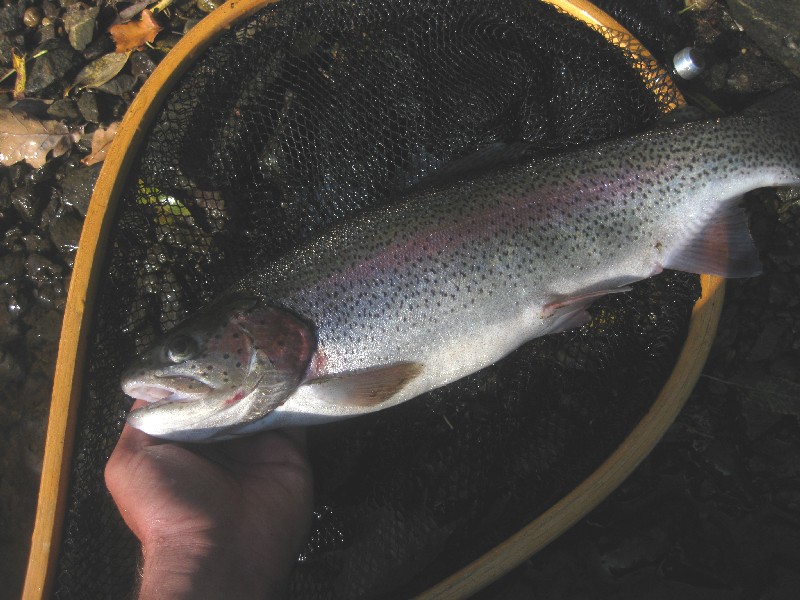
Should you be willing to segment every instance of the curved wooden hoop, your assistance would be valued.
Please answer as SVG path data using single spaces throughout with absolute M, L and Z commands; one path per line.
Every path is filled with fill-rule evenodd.
M 179 79 L 217 38 L 234 24 L 278 0 L 229 0 L 200 22 L 172 49 L 147 80 L 126 113 L 100 173 L 87 213 L 72 274 L 64 316 L 56 366 L 37 511 L 22 599 L 31 600 L 49 596 L 60 546 L 77 412 L 81 391 L 88 333 L 101 261 L 95 260 L 98 252 L 104 252 L 119 196 L 136 155 L 160 107 Z M 717 277 L 703 276 L 703 293 L 694 310 L 687 343 L 670 378 L 650 411 L 628 438 L 601 467 L 567 496 L 532 523 L 481 558 L 423 594 L 422 598 L 460 598 L 476 591 L 515 567 L 567 529 L 611 492 L 649 452 L 678 413 L 697 379 L 710 347 L 721 310 L 723 281 Z M 644 48 L 618 23 L 584 0 L 542 0 L 550 3 L 599 31 L 612 43 L 624 43 L 632 54 L 653 60 Z M 653 71 L 635 63 L 650 89 L 655 89 Z M 656 85 L 664 84 L 659 73 Z
M 77 411 L 80 398 L 88 333 L 102 260 L 95 260 L 98 252 L 104 253 L 116 206 L 131 166 L 156 114 L 179 79 L 211 44 L 235 22 L 278 0 L 230 0 L 211 13 L 187 33 L 165 57 L 144 84 L 125 115 L 105 160 L 93 193 L 82 231 L 69 288 L 57 358 L 39 496 L 26 578 L 22 598 L 31 600 L 48 596 L 56 566 L 67 493 Z

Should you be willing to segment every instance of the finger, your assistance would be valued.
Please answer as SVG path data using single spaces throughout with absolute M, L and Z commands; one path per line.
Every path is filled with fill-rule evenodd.
M 252 435 L 223 442 L 219 447 L 222 454 L 232 460 L 244 465 L 265 465 L 304 464 L 306 460 L 306 428 L 292 428 L 290 429 L 265 431 Z
M 132 427 L 126 424 L 106 465 L 105 474 L 107 487 L 114 488 L 120 483 L 120 478 L 124 479 L 131 469 L 131 465 L 141 450 L 146 447 L 162 443 L 162 441 Z M 144 401 L 138 400 L 133 404 L 131 410 L 146 404 Z

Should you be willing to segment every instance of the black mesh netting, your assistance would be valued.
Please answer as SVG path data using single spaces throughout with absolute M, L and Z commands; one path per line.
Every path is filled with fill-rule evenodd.
M 230 30 L 204 54 L 169 96 L 128 181 L 106 257 L 107 265 L 99 290 L 79 419 L 56 591 L 59 598 L 118 598 L 131 594 L 138 549 L 105 490 L 102 473 L 131 402 L 119 391 L 119 372 L 139 348 L 211 298 L 249 267 L 271 259 L 334 221 L 363 208 L 388 201 L 441 165 L 499 142 L 532 142 L 537 151 L 550 152 L 648 126 L 659 114 L 664 72 L 649 64 L 656 76 L 647 86 L 635 67 L 639 57 L 608 44 L 601 35 L 549 6 L 530 0 L 386 0 L 371 2 L 283 1 Z M 315 471 L 316 509 L 313 531 L 291 582 L 293 598 L 405 597 L 443 578 L 526 524 L 585 478 L 622 440 L 651 404 L 677 356 L 698 286 L 696 277 L 671 273 L 638 285 L 631 294 L 616 294 L 595 306 L 591 326 L 538 340 L 484 371 L 388 411 L 310 430 L 310 451 Z

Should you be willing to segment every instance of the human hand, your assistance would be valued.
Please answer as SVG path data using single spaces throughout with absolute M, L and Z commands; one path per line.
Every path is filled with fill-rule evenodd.
M 248 437 L 201 446 L 164 442 L 126 425 L 106 467 L 106 484 L 126 523 L 142 543 L 144 566 L 139 598 L 273 598 L 282 594 L 289 574 L 307 534 L 312 511 L 312 476 L 305 454 L 303 430 L 270 431 Z

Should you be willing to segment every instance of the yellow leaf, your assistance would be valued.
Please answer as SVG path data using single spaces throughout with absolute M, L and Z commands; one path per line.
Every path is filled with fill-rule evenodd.
M 12 48 L 12 65 L 17 74 L 13 94 L 14 100 L 20 100 L 24 98 L 26 79 L 26 59 L 25 54 L 20 55 Z

